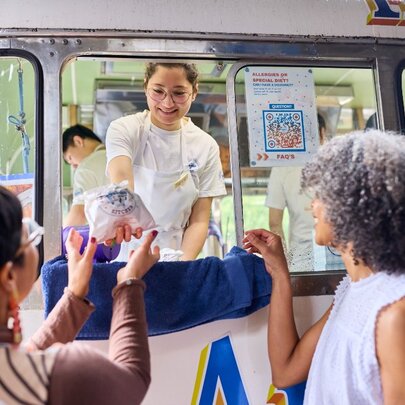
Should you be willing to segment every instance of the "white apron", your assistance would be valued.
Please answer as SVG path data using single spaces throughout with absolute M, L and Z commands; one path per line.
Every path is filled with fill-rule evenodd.
M 188 222 L 194 204 L 198 198 L 198 181 L 195 162 L 187 162 L 187 154 L 182 124 L 180 135 L 181 159 L 178 171 L 159 171 L 147 168 L 140 165 L 151 131 L 151 122 L 148 114 L 143 125 L 139 131 L 139 146 L 135 155 L 133 163 L 134 191 L 141 196 L 144 203 L 156 222 L 159 233 L 154 243 L 162 249 L 167 247 L 178 251 L 181 246 L 184 230 Z M 116 260 L 126 261 L 130 250 L 134 249 L 140 242 L 132 240 L 128 245 L 122 244 L 120 254 Z

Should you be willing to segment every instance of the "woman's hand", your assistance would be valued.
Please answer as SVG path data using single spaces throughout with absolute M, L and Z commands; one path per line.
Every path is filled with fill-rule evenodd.
M 130 225 L 123 225 L 125 226 L 121 226 L 117 227 L 115 237 L 114 239 L 110 239 L 105 241 L 105 245 L 109 246 L 113 246 L 115 244 L 121 244 L 124 240 L 128 243 L 131 239 L 131 235 L 138 239 L 140 239 L 142 236 L 143 231 L 141 227 L 136 228 L 135 233 L 133 234 L 131 233 L 131 229 Z
M 288 267 L 283 248 L 282 240 L 280 236 L 272 232 L 262 229 L 254 229 L 246 232 L 243 240 L 244 248 L 250 253 L 260 253 L 264 260 L 266 269 L 270 275 L 274 278 L 280 275 L 288 275 Z
M 97 246 L 95 238 L 90 238 L 83 254 L 80 254 L 80 249 L 84 238 L 73 228 L 71 228 L 66 241 L 66 248 L 68 260 L 68 289 L 78 298 L 83 299 L 87 294 L 89 290 L 89 282 L 92 274 L 93 266 L 93 259 Z
M 144 241 L 136 250 L 131 252 L 129 260 L 126 266 L 119 270 L 117 274 L 117 282 L 120 283 L 128 279 L 133 278 L 142 278 L 148 271 L 160 258 L 159 247 L 155 246 L 152 252 L 151 245 L 158 233 L 155 229 L 147 235 Z

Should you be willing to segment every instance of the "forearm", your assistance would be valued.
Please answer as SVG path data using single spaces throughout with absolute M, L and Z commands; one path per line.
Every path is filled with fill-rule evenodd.
M 87 220 L 84 211 L 84 205 L 73 205 L 64 221 L 63 225 L 64 227 L 71 226 L 78 226 L 85 225 L 87 224 Z
M 181 247 L 181 249 L 184 253 L 181 260 L 194 260 L 198 255 L 202 249 L 206 240 L 208 231 L 208 222 L 197 222 L 189 225 L 186 229 L 183 236 L 183 241 Z
M 38 330 L 31 338 L 27 345 L 32 348 L 43 350 L 55 343 L 66 343 L 72 341 L 95 309 L 94 305 L 89 302 L 76 297 L 66 288 L 64 293 L 47 318 Z
M 111 183 L 118 184 L 124 181 L 128 181 L 128 185 L 127 188 L 132 191 L 134 191 L 134 181 L 133 177 L 132 172 L 130 173 L 123 171 L 118 171 L 113 174 L 110 174 L 110 179 Z
M 280 224 L 274 225 L 276 224 L 270 224 L 270 230 L 274 233 L 278 234 L 285 243 L 285 237 L 282 225 Z
M 270 306 L 268 338 L 269 355 L 272 371 L 272 375 L 273 383 L 279 388 L 290 386 L 302 382 L 307 378 L 314 353 L 320 336 L 331 311 L 332 304 L 320 319 L 304 333 L 300 339 L 297 333 L 293 314 L 291 284 L 284 281 L 275 284 L 273 279 L 272 290 L 272 297 Z
M 272 278 L 272 291 L 269 309 L 268 330 L 268 350 L 270 363 L 272 371 L 272 380 L 274 385 L 279 388 L 286 387 L 304 381 L 307 376 L 318 339 L 329 314 L 329 309 L 320 320 L 305 333 L 300 340 L 297 332 L 294 319 L 292 299 L 292 288 L 286 260 L 283 250 L 281 238 L 273 233 L 262 229 L 246 231 L 246 236 L 243 240 L 244 246 L 250 253 L 261 253 L 266 269 Z
M 269 210 L 269 227 L 272 232 L 277 234 L 281 237 L 284 242 L 285 238 L 283 228 L 283 224 L 284 210 L 282 209 L 274 208 L 270 207 Z
M 118 362 L 111 361 L 102 353 L 87 345 L 66 344 L 59 349 L 50 381 L 48 403 L 53 404 L 105 404 L 136 405 L 141 404 L 150 384 Z
M 183 239 L 181 249 L 184 253 L 181 260 L 194 260 L 200 252 L 207 238 L 211 207 L 212 201 L 212 197 L 204 197 L 198 199 L 194 205 L 189 219 L 189 223 L 183 235 Z
M 296 328 L 294 319 L 292 299 L 292 288 L 288 273 L 272 280 L 272 291 L 269 309 L 268 330 L 268 352 L 271 365 L 273 380 L 277 381 L 281 377 L 287 377 L 289 361 L 298 342 L 299 338 Z
M 109 358 L 142 378 L 147 387 L 150 381 L 150 359 L 148 341 L 146 318 L 143 299 L 144 293 L 144 283 L 140 280 L 131 280 L 120 283 L 113 291 L 113 315 L 111 324 L 109 354 Z
M 129 181 L 128 182 L 128 188 L 132 191 L 134 191 L 134 179 L 132 170 L 132 166 L 130 158 L 123 156 L 119 156 L 113 159 L 112 159 L 108 166 L 108 173 L 111 183 L 118 184 L 125 180 Z

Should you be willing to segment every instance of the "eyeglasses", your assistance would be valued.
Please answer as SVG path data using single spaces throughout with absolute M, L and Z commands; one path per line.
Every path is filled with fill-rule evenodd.
M 22 223 L 27 227 L 28 232 L 28 236 L 26 240 L 22 243 L 20 247 L 17 251 L 15 255 L 16 258 L 21 255 L 24 250 L 27 246 L 31 244 L 35 246 L 35 247 L 39 245 L 45 232 L 44 228 L 39 225 L 33 218 L 25 217 L 22 219 Z
M 160 88 L 154 87 L 150 87 L 152 88 L 147 88 L 146 92 L 152 100 L 160 102 L 162 101 L 169 95 L 174 103 L 181 104 L 187 102 L 192 94 L 186 91 L 182 90 L 176 90 L 172 92 L 169 93 L 164 90 Z

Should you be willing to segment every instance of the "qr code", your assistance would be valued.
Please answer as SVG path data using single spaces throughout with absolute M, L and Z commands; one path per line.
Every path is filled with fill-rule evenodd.
M 286 150 L 301 151 L 305 151 L 305 144 L 302 111 L 298 110 L 281 111 L 279 110 L 268 110 L 263 112 L 265 132 L 265 150 L 268 151 Z

